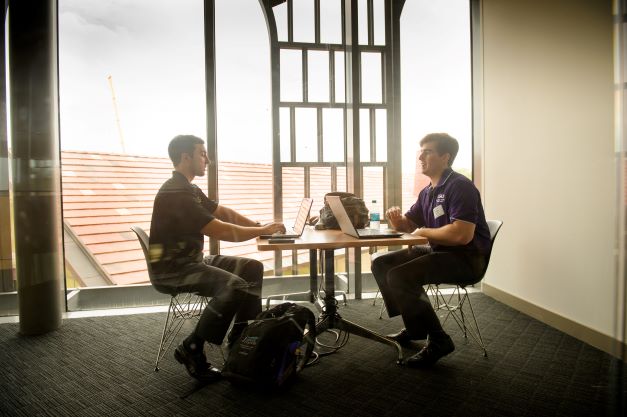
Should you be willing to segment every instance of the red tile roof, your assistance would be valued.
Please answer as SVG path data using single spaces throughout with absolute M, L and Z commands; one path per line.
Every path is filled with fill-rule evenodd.
M 108 280 L 117 285 L 149 282 L 143 254 L 137 240 L 130 227 L 135 224 L 149 231 L 153 200 L 161 184 L 171 176 L 172 166 L 168 158 L 96 153 L 77 151 L 63 151 L 62 156 L 63 196 L 63 214 L 65 223 L 77 237 L 79 242 L 92 254 L 105 272 Z M 233 208 L 243 214 L 261 222 L 272 221 L 272 168 L 270 164 L 261 164 L 234 162 L 221 162 L 218 168 L 220 204 Z M 304 189 L 303 168 L 285 168 L 284 173 L 284 210 L 286 219 L 294 219 Z M 255 258 L 265 263 L 268 270 L 273 268 L 273 252 L 257 252 L 254 239 L 244 242 L 221 242 L 221 253 Z M 311 178 L 311 195 L 314 199 L 313 213 L 317 213 L 321 207 L 323 195 L 331 189 L 330 168 L 312 168 L 310 172 Z M 366 186 L 365 199 L 376 198 L 376 191 L 367 185 L 381 184 L 381 171 L 368 170 L 364 173 Z M 416 177 L 404 178 L 404 190 L 408 191 L 407 201 L 411 203 L 414 198 L 411 194 L 416 185 Z M 206 192 L 206 178 L 197 178 L 194 182 Z M 338 184 L 345 184 L 345 173 L 338 169 Z M 284 252 L 285 264 L 291 264 L 291 252 Z M 308 260 L 307 251 L 301 251 L 302 263 Z

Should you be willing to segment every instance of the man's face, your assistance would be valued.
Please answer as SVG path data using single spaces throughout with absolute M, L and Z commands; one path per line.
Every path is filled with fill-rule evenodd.
M 448 162 L 450 158 L 450 154 L 446 153 L 439 155 L 436 148 L 436 144 L 432 142 L 426 142 L 421 146 L 419 159 L 422 167 L 422 173 L 427 176 L 439 175 L 448 168 Z
M 191 163 L 194 176 L 204 176 L 207 168 L 208 162 L 207 152 L 203 144 L 196 144 L 194 150 Z

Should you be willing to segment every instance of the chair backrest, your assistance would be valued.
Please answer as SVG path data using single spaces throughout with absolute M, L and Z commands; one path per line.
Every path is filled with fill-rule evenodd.
M 490 232 L 490 237 L 492 245 L 491 249 L 487 256 L 485 266 L 481 276 L 482 279 L 485 274 L 488 267 L 491 254 L 496 237 L 499 231 L 503 224 L 503 221 L 499 220 L 487 220 L 487 224 Z
M 147 269 L 151 283 L 154 284 L 152 270 L 150 261 L 149 242 L 149 238 L 145 231 L 141 227 L 137 226 L 131 226 L 130 228 L 136 235 L 139 241 L 141 247 L 144 254 L 145 261 L 147 266 Z

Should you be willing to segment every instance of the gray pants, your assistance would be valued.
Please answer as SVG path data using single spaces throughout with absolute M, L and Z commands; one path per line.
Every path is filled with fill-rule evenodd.
M 204 258 L 202 263 L 189 264 L 183 267 L 176 276 L 171 276 L 164 279 L 159 279 L 159 286 L 174 288 L 177 292 L 185 292 L 196 293 L 203 296 L 212 297 L 202 314 L 195 330 L 195 335 L 210 343 L 221 344 L 233 318 L 236 323 L 254 319 L 261 310 L 261 294 L 263 275 L 263 263 L 253 259 L 230 256 L 215 255 Z
M 380 255 L 372 261 L 372 272 L 377 282 L 390 317 L 394 317 L 400 314 L 407 330 L 414 339 L 425 339 L 429 333 L 442 332 L 442 327 L 425 291 L 422 285 L 443 283 L 469 285 L 479 281 L 485 265 L 485 257 L 479 254 L 460 252 L 435 252 L 428 246 L 416 246 L 409 249 L 405 249 Z

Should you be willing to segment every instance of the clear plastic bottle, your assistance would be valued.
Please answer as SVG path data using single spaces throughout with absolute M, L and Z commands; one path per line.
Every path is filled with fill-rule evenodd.
M 369 213 L 370 219 L 370 223 L 369 227 L 373 229 L 379 229 L 380 227 L 380 208 L 377 202 L 377 200 L 372 200 L 372 201 Z

